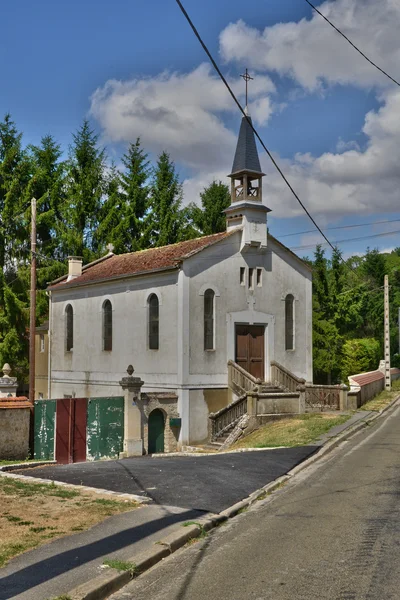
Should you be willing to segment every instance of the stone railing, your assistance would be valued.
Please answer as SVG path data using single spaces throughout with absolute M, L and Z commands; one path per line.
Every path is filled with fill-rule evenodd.
M 228 387 L 232 390 L 238 395 L 242 395 L 246 392 L 251 391 L 255 388 L 255 386 L 259 385 L 263 382 L 261 380 L 256 378 L 249 373 L 234 361 L 230 360 L 228 363 Z
M 244 394 L 232 402 L 232 403 L 216 412 L 209 415 L 209 420 L 211 428 L 210 435 L 210 439 L 213 441 L 217 439 L 238 423 L 241 417 L 247 414 L 247 393 Z
M 319 385 L 307 384 L 304 386 L 299 386 L 299 390 L 304 396 L 304 403 L 306 412 L 314 411 L 317 412 L 337 410 L 342 410 L 347 408 L 347 386 L 343 385 Z
M 307 382 L 305 380 L 296 376 L 276 361 L 271 361 L 271 375 L 270 379 L 272 384 L 285 390 L 289 392 L 296 392 L 299 385 L 303 385 Z

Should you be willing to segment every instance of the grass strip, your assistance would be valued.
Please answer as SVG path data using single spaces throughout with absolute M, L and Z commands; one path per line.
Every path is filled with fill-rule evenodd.
M 301 414 L 291 418 L 287 418 L 265 424 L 233 445 L 232 448 L 263 448 L 284 446 L 285 447 L 294 447 L 307 445 L 315 441 L 322 435 L 328 431 L 333 427 L 345 423 L 350 417 L 350 415 L 338 415 L 334 413 L 313 413 L 311 414 Z
M 378 411 L 382 410 L 388 406 L 399 394 L 400 390 L 400 380 L 392 382 L 392 387 L 391 391 L 383 391 L 374 398 L 367 402 L 358 409 L 364 411 Z

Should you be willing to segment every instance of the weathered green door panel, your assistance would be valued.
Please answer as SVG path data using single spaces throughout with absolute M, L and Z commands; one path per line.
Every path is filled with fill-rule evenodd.
M 87 460 L 97 460 L 103 458 L 119 458 L 119 453 L 123 451 L 124 425 L 124 397 L 110 397 L 106 398 L 91 398 L 88 400 L 87 417 Z
M 149 454 L 156 453 L 160 453 L 164 452 L 164 415 L 160 409 L 155 409 L 150 413 L 148 423 L 148 450 Z
M 44 460 L 54 460 L 54 444 L 55 424 L 56 400 L 36 400 L 34 406 L 34 458 Z

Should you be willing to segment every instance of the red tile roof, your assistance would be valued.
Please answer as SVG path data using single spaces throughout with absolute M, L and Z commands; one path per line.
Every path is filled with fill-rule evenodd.
M 82 275 L 68 282 L 66 274 L 62 281 L 57 281 L 50 285 L 50 289 L 57 289 L 82 285 L 117 278 L 178 267 L 181 261 L 228 237 L 238 230 L 227 231 L 162 247 L 118 255 L 111 254 L 100 261 L 96 261 L 84 267 Z
M 349 378 L 360 386 L 366 385 L 375 381 L 378 381 L 384 378 L 384 373 L 380 371 L 375 371 L 371 372 L 352 376 Z M 391 375 L 398 374 L 400 373 L 400 369 L 392 368 L 391 371 Z
M 14 397 L 0 397 L 0 409 L 8 409 L 31 408 L 32 404 L 29 402 L 28 398 L 22 396 L 18 397 L 12 396 Z

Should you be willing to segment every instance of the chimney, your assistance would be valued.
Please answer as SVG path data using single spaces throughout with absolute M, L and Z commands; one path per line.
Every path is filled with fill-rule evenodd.
M 68 282 L 78 277 L 82 274 L 82 259 L 83 258 L 79 257 L 70 256 L 69 258 L 68 256 L 68 273 L 67 282 Z

